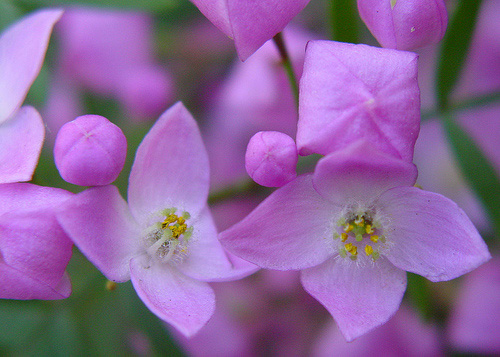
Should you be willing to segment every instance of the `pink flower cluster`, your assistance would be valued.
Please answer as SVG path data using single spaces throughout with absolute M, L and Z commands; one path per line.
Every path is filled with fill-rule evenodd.
M 433 353 L 440 348 L 430 328 L 423 327 L 406 307 L 397 313 L 407 286 L 407 272 L 418 274 L 433 282 L 447 281 L 472 271 L 491 258 L 488 248 L 466 213 L 447 197 L 418 188 L 414 152 L 420 129 L 420 91 L 418 83 L 418 55 L 407 51 L 440 41 L 446 28 L 447 16 L 444 1 L 358 1 L 360 16 L 384 48 L 312 39 L 293 29 L 284 36 L 304 59 L 290 71 L 301 72 L 297 112 L 290 94 L 282 93 L 283 79 L 276 69 L 279 58 L 268 40 L 277 35 L 308 4 L 309 0 L 237 1 L 192 1 L 197 8 L 225 34 L 234 40 L 240 62 L 231 73 L 236 80 L 222 88 L 211 116 L 220 116 L 206 132 L 206 146 L 197 122 L 182 102 L 178 102 L 162 113 L 137 148 L 128 180 L 126 201 L 114 184 L 127 160 L 127 138 L 119 127 L 100 115 L 76 116 L 74 97 L 87 89 L 118 100 L 132 117 L 151 116 L 163 111 L 172 94 L 170 78 L 151 56 L 147 16 L 73 9 L 65 14 L 58 28 L 61 44 L 58 72 L 53 86 L 62 96 L 72 120 L 60 127 L 52 155 L 60 175 L 68 183 L 88 187 L 76 194 L 61 189 L 22 182 L 31 180 L 41 152 L 46 127 L 35 108 L 21 105 L 41 68 L 53 26 L 63 15 L 63 10 L 44 10 L 33 13 L 6 30 L 0 40 L 0 299 L 61 299 L 70 296 L 71 286 L 66 267 L 71 257 L 73 242 L 110 282 L 131 282 L 142 301 L 154 314 L 184 335 L 178 339 L 195 352 L 220 338 L 213 330 L 223 331 L 234 323 L 216 303 L 216 294 L 227 300 L 229 283 L 213 286 L 208 283 L 234 281 L 252 274 L 261 268 L 283 272 L 263 272 L 262 291 L 281 284 L 281 293 L 287 294 L 298 280 L 304 289 L 296 295 L 314 311 L 315 300 L 326 308 L 346 341 L 357 340 L 358 351 L 365 351 L 372 342 L 394 334 L 406 324 L 420 333 L 422 345 L 406 343 L 407 333 L 401 331 L 401 343 L 417 354 Z M 258 204 L 250 200 L 247 216 L 217 213 L 209 203 L 209 190 L 244 177 L 242 152 L 246 149 L 244 165 L 249 176 L 259 185 L 278 188 Z M 486 313 L 480 303 L 472 313 L 465 307 L 474 304 L 479 290 L 491 289 L 490 296 L 498 296 L 498 284 L 487 287 L 484 281 L 471 275 L 456 307 L 448 338 L 454 344 L 471 346 L 465 324 L 481 325 L 475 317 Z M 335 327 L 325 328 L 313 353 L 326 356 L 330 350 L 346 348 Z M 296 169 L 300 156 L 321 156 L 308 172 Z M 274 324 L 269 317 L 263 325 L 246 329 L 252 338 Z M 492 280 L 499 280 L 492 264 L 483 269 Z M 122 29 L 129 31 L 126 43 L 115 41 Z M 235 200 L 230 210 L 244 212 L 243 203 Z M 263 298 L 253 290 L 250 304 L 259 304 Z M 246 110 L 242 118 L 232 117 L 241 106 Z M 248 339 L 235 345 L 250 350 Z M 265 73 L 265 87 L 254 74 Z M 213 216 L 225 225 L 220 234 Z M 213 158 L 227 161 L 209 167 Z M 105 35 L 88 36 L 89 29 Z M 249 84 L 251 91 L 242 90 L 241 83 Z M 393 347 L 386 345 L 383 350 L 390 354 Z M 56 114 L 60 105 L 47 110 Z M 290 314 L 290 320 L 306 317 Z

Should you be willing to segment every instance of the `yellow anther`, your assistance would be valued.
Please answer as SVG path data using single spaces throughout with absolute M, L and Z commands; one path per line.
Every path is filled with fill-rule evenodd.
M 365 252 L 367 256 L 371 255 L 373 253 L 373 249 L 372 246 L 368 245 L 366 245 L 365 248 Z
M 348 224 L 344 229 L 345 232 L 347 233 L 351 232 L 354 228 L 355 227 L 351 224 Z
M 181 225 L 185 223 L 185 219 L 182 217 L 178 217 L 177 222 Z
M 377 235 L 372 235 L 371 237 L 370 235 L 370 240 L 375 243 L 377 243 L 379 239 L 379 236 Z
M 357 255 L 357 247 L 351 243 L 347 243 L 346 245 L 345 243 L 345 250 L 349 252 L 353 255 Z
M 373 234 L 374 232 L 373 227 L 372 229 L 372 225 L 368 224 L 365 227 L 365 232 L 368 234 Z
M 344 242 L 348 239 L 348 234 L 346 233 L 341 233 L 340 238 L 341 236 L 341 241 Z

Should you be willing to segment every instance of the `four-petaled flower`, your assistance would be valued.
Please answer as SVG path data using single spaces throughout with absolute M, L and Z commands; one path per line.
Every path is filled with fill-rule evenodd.
M 283 270 L 302 270 L 301 278 L 304 288 L 324 305 L 334 317 L 347 340 L 352 340 L 388 320 L 398 308 L 406 288 L 406 271 L 417 273 L 433 281 L 442 281 L 455 278 L 475 268 L 490 258 L 486 245 L 468 218 L 456 204 L 443 196 L 413 187 L 417 174 L 416 167 L 412 164 L 377 151 L 367 141 L 360 141 L 344 149 L 331 154 L 320 160 L 313 175 L 304 175 L 277 190 L 241 222 L 221 233 L 221 244 L 235 254 L 264 268 Z
M 83 253 L 97 266 L 108 279 L 120 282 L 131 280 L 138 294 L 151 311 L 174 326 L 187 336 L 191 336 L 205 324 L 213 313 L 215 306 L 214 291 L 205 281 L 218 281 L 235 279 L 255 271 L 255 267 L 240 269 L 234 268 L 218 241 L 216 228 L 207 205 L 209 182 L 208 158 L 196 122 L 182 104 L 178 103 L 164 113 L 146 136 L 138 149 L 129 179 L 128 204 L 121 197 L 116 187 L 111 185 L 91 188 L 69 200 L 59 209 L 58 220 Z

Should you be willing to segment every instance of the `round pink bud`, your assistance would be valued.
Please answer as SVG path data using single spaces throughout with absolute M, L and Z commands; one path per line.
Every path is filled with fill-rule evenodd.
M 444 0 L 357 0 L 359 13 L 364 22 L 374 36 L 383 47 L 401 50 L 411 50 L 426 46 L 431 44 L 436 43 L 442 39 L 446 30 L 448 17 Z
M 54 159 L 60 174 L 64 180 L 73 184 L 83 186 L 97 186 L 110 184 L 117 178 L 123 167 L 126 158 L 127 142 L 121 129 L 102 116 L 96 115 L 83 115 L 62 126 L 57 135 L 54 148 Z
M 272 131 L 262 131 L 257 133 L 250 139 L 245 156 L 245 163 L 246 171 L 255 182 L 263 186 L 270 187 L 280 187 L 293 180 L 296 176 L 296 167 L 298 159 L 298 154 L 296 145 L 293 139 L 287 135 L 280 132 Z

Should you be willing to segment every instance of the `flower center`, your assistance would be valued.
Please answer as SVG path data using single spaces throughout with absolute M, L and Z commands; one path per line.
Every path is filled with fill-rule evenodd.
M 189 213 L 185 211 L 180 216 L 176 214 L 177 208 L 169 208 L 160 212 L 160 220 L 149 227 L 146 237 L 147 250 L 148 254 L 164 262 L 182 262 L 187 254 L 189 242 L 194 228 L 186 223 L 191 217 Z
M 337 225 L 337 229 L 334 233 L 334 239 L 339 241 L 338 249 L 339 255 L 343 258 L 349 257 L 352 261 L 357 261 L 360 254 L 370 258 L 374 261 L 380 258 L 381 251 L 385 249 L 386 238 L 383 234 L 383 230 L 379 221 L 372 218 L 372 214 L 364 212 L 365 213 L 349 214 L 338 220 Z

